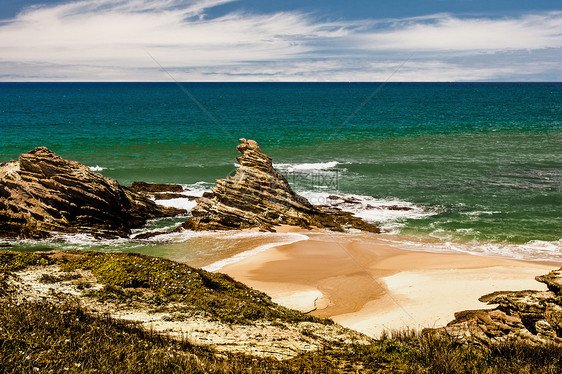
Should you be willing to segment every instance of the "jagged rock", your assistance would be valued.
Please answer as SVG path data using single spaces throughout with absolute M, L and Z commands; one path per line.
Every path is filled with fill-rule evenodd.
M 191 196 L 183 194 L 183 192 L 191 191 L 187 188 L 184 188 L 182 185 L 174 184 L 148 183 L 144 182 L 135 182 L 128 188 L 133 191 L 144 195 L 152 199 L 157 200 L 167 200 L 181 198 L 186 198 L 190 200 L 194 200 L 198 198 L 197 196 Z
M 434 333 L 445 334 L 455 337 L 464 342 L 470 342 L 483 345 L 516 339 L 523 340 L 532 344 L 545 344 L 549 343 L 562 345 L 562 299 L 559 286 L 562 281 L 562 273 L 559 269 L 546 275 L 535 278 L 539 281 L 546 283 L 550 291 L 501 291 L 483 296 L 478 300 L 491 304 L 499 304 L 495 309 L 465 311 L 455 313 L 455 319 L 444 328 L 424 330 L 427 333 Z
M 182 198 L 186 198 L 192 200 L 196 199 L 198 197 L 183 195 L 185 194 L 175 193 L 157 193 L 152 196 L 155 200 L 166 200 Z
M 334 208 L 314 206 L 307 200 L 293 191 L 284 176 L 274 169 L 271 158 L 264 154 L 256 142 L 252 140 L 240 139 L 241 143 L 237 148 L 243 156 L 236 158 L 240 165 L 234 176 L 218 180 L 216 186 L 212 188 L 212 193 L 208 193 L 198 200 L 198 204 L 192 211 L 193 217 L 189 218 L 181 227 L 194 230 L 223 230 L 253 228 L 258 228 L 265 231 L 275 231 L 275 225 L 289 225 L 307 228 L 317 227 L 340 231 L 347 227 L 351 227 L 372 232 L 379 232 L 378 228 L 347 212 Z
M 183 186 L 176 184 L 149 183 L 143 182 L 134 182 L 129 189 L 135 192 L 140 193 L 179 193 L 187 190 Z
M 561 296 L 562 296 L 562 269 L 560 270 L 554 270 L 548 274 L 536 277 L 535 279 L 538 281 L 546 284 L 549 290 Z
M 119 185 L 117 181 L 92 171 L 86 166 L 74 161 L 65 160 L 45 147 L 39 147 L 26 154 L 22 154 L 17 161 L 5 162 L 0 165 L 0 237 L 17 238 L 44 238 L 50 236 L 52 232 L 77 233 L 90 233 L 98 237 L 124 237 L 129 235 L 131 229 L 141 226 L 147 219 L 177 215 L 186 212 L 183 210 L 159 206 L 148 198 Z

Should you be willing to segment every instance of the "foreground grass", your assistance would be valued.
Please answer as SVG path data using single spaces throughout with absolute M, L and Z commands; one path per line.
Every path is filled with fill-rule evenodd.
M 123 285 L 149 288 L 165 297 L 191 299 L 185 294 L 200 289 L 196 296 L 205 298 L 206 293 L 213 293 L 211 300 L 215 300 L 214 291 L 227 301 L 216 300 L 222 307 L 233 307 L 245 303 L 262 312 L 245 312 L 236 317 L 249 324 L 254 315 L 270 316 L 275 319 L 304 320 L 309 318 L 297 312 L 278 309 L 260 293 L 247 295 L 248 288 L 222 275 L 186 288 L 180 292 L 182 281 L 171 286 L 163 283 L 162 279 L 179 279 L 181 275 L 193 280 L 208 274 L 164 260 L 151 268 L 168 275 L 156 275 L 144 267 L 151 263 L 152 258 L 143 256 L 88 255 L 80 257 L 56 259 L 41 255 L 2 253 L 0 259 L 0 372 L 7 373 L 259 373 L 554 373 L 562 373 L 562 349 L 554 346 L 534 346 L 513 342 L 486 348 L 462 345 L 447 337 L 425 336 L 413 333 L 395 333 L 369 345 L 330 343 L 315 352 L 303 354 L 286 361 L 253 357 L 239 354 L 217 353 L 211 349 L 192 345 L 187 342 L 150 332 L 131 322 L 118 321 L 106 315 L 91 314 L 72 302 L 59 303 L 19 300 L 9 289 L 7 280 L 12 272 L 33 265 L 55 263 L 73 269 L 87 267 L 102 277 L 100 270 L 104 265 L 105 273 L 107 285 L 118 289 Z M 210 313 L 222 318 L 212 307 L 207 307 Z M 44 279 L 55 283 L 57 279 Z
M 445 338 L 424 337 L 414 334 L 403 334 L 381 340 L 369 346 L 326 347 L 318 352 L 301 355 L 287 361 L 282 361 L 231 354 L 217 354 L 209 349 L 194 346 L 186 342 L 153 333 L 137 327 L 134 323 L 115 320 L 106 316 L 92 315 L 73 304 L 57 305 L 43 302 L 25 302 L 18 304 L 4 300 L 0 305 L 0 368 L 3 373 L 235 373 L 487 373 L 561 373 L 562 355 L 559 347 L 535 347 L 514 343 L 494 347 L 489 350 L 461 346 Z
M 91 270 L 98 282 L 105 286 L 103 290 L 92 291 L 89 295 L 104 302 L 108 301 L 129 304 L 139 300 L 151 305 L 154 311 L 168 311 L 203 316 L 227 323 L 250 324 L 260 319 L 273 320 L 278 319 L 285 322 L 311 322 L 332 323 L 328 320 L 323 320 L 297 312 L 274 303 L 268 295 L 259 291 L 252 289 L 224 274 L 212 273 L 169 260 L 137 254 L 107 253 L 88 251 L 67 251 L 64 256 L 53 256 L 48 253 L 40 253 L 0 252 L 0 272 L 6 273 L 24 269 L 29 266 L 46 265 L 58 265 L 63 271 Z

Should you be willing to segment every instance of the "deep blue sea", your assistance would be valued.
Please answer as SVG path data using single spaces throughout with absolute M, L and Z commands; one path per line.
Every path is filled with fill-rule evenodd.
M 0 83 L 0 161 L 7 161 L 38 146 L 46 146 L 65 158 L 79 161 L 126 185 L 136 181 L 182 183 L 198 193 L 213 186 L 215 179 L 225 177 L 235 170 L 238 138 L 254 138 L 298 191 L 316 203 L 324 203 L 332 195 L 356 197 L 361 203 L 347 209 L 384 227 L 387 236 L 414 243 L 427 241 L 442 250 L 461 251 L 518 258 L 562 260 L 562 83 L 388 83 L 140 83 Z M 393 205 L 412 208 L 401 211 L 386 209 Z M 20 243 L 24 247 L 38 244 Z

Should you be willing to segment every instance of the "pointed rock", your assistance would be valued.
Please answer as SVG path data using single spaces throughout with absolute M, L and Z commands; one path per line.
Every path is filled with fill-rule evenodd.
M 22 154 L 17 161 L 3 162 L 0 166 L 0 237 L 17 238 L 48 238 L 52 232 L 77 233 L 89 233 L 99 237 L 124 237 L 130 235 L 131 229 L 141 226 L 147 219 L 172 216 L 186 212 L 182 210 L 159 206 L 149 199 L 119 185 L 117 181 L 94 172 L 88 167 L 77 162 L 65 160 L 45 147 L 38 147 L 26 154 Z
M 187 229 L 196 230 L 223 230 L 255 228 L 265 231 L 275 231 L 275 226 L 282 225 L 298 226 L 309 229 L 313 227 L 325 228 L 340 231 L 347 227 L 351 227 L 373 232 L 379 232 L 378 228 L 344 211 L 312 205 L 308 200 L 294 192 L 283 175 L 274 169 L 271 158 L 264 154 L 254 140 L 240 139 L 241 143 L 237 148 L 242 155 L 236 159 L 240 165 L 235 174 L 224 179 L 217 180 L 216 186 L 212 188 L 212 192 L 204 195 L 192 211 L 193 217 L 189 218 L 182 226 Z

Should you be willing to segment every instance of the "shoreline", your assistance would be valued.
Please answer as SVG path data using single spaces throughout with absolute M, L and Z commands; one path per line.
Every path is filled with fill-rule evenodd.
M 413 251 L 394 242 L 390 243 L 374 235 L 342 233 L 329 233 L 318 230 L 309 231 L 284 227 L 279 232 L 291 232 L 303 234 L 309 238 L 289 244 L 275 244 L 264 250 L 241 257 L 239 262 L 227 264 L 218 270 L 251 287 L 267 293 L 276 302 L 284 306 L 306 312 L 319 317 L 327 317 L 344 326 L 377 338 L 384 330 L 399 329 L 419 330 L 428 327 L 441 327 L 454 319 L 454 313 L 464 310 L 491 308 L 486 304 L 477 301 L 479 297 L 495 291 L 531 289 L 546 290 L 546 286 L 535 281 L 534 277 L 560 267 L 562 263 L 528 261 L 461 253 L 444 253 Z

